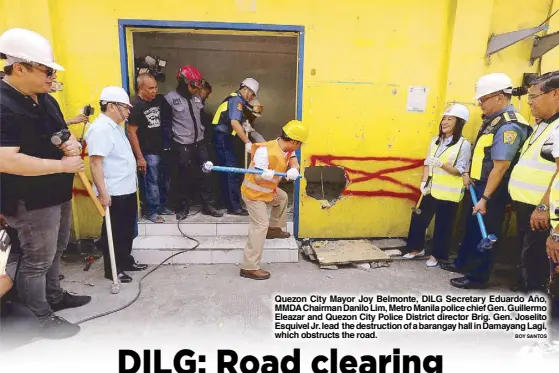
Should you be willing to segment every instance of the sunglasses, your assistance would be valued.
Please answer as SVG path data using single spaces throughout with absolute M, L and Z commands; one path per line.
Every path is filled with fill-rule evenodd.
M 34 63 L 22 63 L 22 64 L 31 68 L 34 69 L 38 70 L 46 74 L 46 76 L 50 78 L 51 77 L 55 74 L 56 71 L 53 68 L 47 67 L 46 66 Z

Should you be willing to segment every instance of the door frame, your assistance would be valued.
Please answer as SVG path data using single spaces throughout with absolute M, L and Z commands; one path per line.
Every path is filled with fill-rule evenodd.
M 264 33 L 291 32 L 298 34 L 297 82 L 296 119 L 302 120 L 304 61 L 304 46 L 305 30 L 304 26 L 267 24 L 216 22 L 180 21 L 148 20 L 134 19 L 118 19 L 118 26 L 122 86 L 129 94 L 130 92 L 128 49 L 127 28 L 155 28 L 160 29 L 164 28 L 175 29 L 227 30 L 236 31 L 255 31 Z M 294 209 L 293 214 L 294 236 L 298 239 L 299 225 L 299 207 L 300 179 L 296 179 L 294 189 Z M 296 152 L 300 165 L 301 163 L 301 148 Z

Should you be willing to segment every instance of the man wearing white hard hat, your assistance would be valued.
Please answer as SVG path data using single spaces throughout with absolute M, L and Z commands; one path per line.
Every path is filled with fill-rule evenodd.
M 127 120 L 132 107 L 127 93 L 123 88 L 115 86 L 108 86 L 103 89 L 100 96 L 101 113 L 91 125 L 85 134 L 90 160 L 90 167 L 96 192 L 100 202 L 104 208 L 110 206 L 110 213 L 118 280 L 123 283 L 128 283 L 133 280 L 125 271 L 138 271 L 146 269 L 146 265 L 137 263 L 131 255 L 138 209 L 136 193 L 137 189 L 137 183 L 136 160 L 131 145 L 120 124 Z M 112 275 L 105 218 L 101 233 L 100 245 L 103 253 L 104 261 L 105 278 L 113 280 Z
M 0 58 L 5 59 L 4 78 L 0 83 L 0 173 L 0 211 L 9 226 L 17 230 L 22 253 L 19 269 L 16 276 L 17 292 L 20 299 L 39 319 L 42 336 L 46 338 L 68 338 L 79 332 L 80 327 L 65 320 L 54 313 L 60 310 L 82 306 L 90 302 L 90 296 L 75 296 L 62 290 L 59 278 L 60 258 L 67 246 L 71 235 L 73 183 L 75 173 L 84 170 L 79 144 L 74 136 L 58 147 L 51 143 L 51 138 L 55 133 L 68 129 L 57 101 L 50 94 L 57 70 L 64 70 L 55 61 L 50 43 L 46 38 L 30 30 L 15 28 L 5 31 L 0 37 Z
M 469 109 L 462 104 L 455 104 L 445 111 L 439 126 L 439 133 L 431 141 L 424 168 L 423 176 L 420 188 L 422 195 L 420 204 L 412 213 L 406 247 L 408 252 L 402 258 L 407 259 L 413 259 L 418 256 L 425 256 L 425 233 L 435 215 L 435 224 L 433 248 L 429 259 L 426 263 L 427 267 L 436 267 L 440 260 L 448 260 L 449 246 L 456 214 L 458 206 L 464 195 L 464 187 L 462 177 L 468 166 L 471 154 L 471 145 L 462 135 L 463 129 L 469 118 Z
M 531 129 L 527 122 L 514 108 L 511 103 L 513 84 L 510 78 L 502 73 L 492 73 L 480 78 L 475 86 L 476 98 L 483 114 L 483 122 L 474 144 L 469 172 L 464 175 L 464 184 L 469 188 L 470 183 L 474 185 L 478 201 L 474 206 L 469 192 L 465 209 L 472 211 L 468 218 L 465 237 L 460 246 L 457 258 L 450 264 L 440 265 L 443 269 L 464 274 L 465 276 L 449 280 L 452 286 L 465 289 L 484 288 L 488 286 L 493 266 L 494 248 L 488 249 L 477 248 L 483 238 L 476 215 L 477 212 L 481 212 L 488 234 L 500 235 L 504 219 L 506 206 L 510 201 L 508 186 L 510 174 L 520 155 L 520 150 L 529 134 Z
M 244 145 L 244 152 L 251 153 L 252 143 L 243 127 L 243 123 L 245 119 L 244 109 L 248 102 L 256 98 L 259 90 L 259 82 L 252 78 L 248 78 L 241 82 L 239 89 L 226 97 L 218 108 L 215 114 L 212 122 L 215 126 L 214 135 L 214 145 L 219 165 L 229 167 L 239 167 L 239 163 L 235 150 L 238 137 Z M 222 173 L 220 176 L 220 188 L 222 203 L 226 205 L 229 214 L 248 216 L 248 211 L 241 206 L 241 194 L 240 190 L 242 181 L 241 175 L 234 173 Z
M 251 140 L 255 143 L 262 143 L 266 141 L 262 135 L 253 128 L 254 122 L 262 116 L 263 106 L 258 99 L 255 98 L 248 103 L 245 107 L 245 120 L 243 123 L 243 128 Z

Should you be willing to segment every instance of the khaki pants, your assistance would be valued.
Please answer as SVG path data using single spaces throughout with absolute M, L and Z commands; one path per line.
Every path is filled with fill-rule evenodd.
M 244 195 L 242 197 L 246 204 L 250 219 L 248 238 L 244 251 L 244 261 L 241 269 L 250 270 L 255 270 L 260 269 L 260 263 L 267 234 L 268 228 L 284 228 L 287 221 L 287 206 L 288 198 L 287 193 L 277 187 L 274 193 L 274 199 L 269 203 L 247 199 Z M 267 208 L 268 203 L 272 206 L 270 219 L 268 221 Z

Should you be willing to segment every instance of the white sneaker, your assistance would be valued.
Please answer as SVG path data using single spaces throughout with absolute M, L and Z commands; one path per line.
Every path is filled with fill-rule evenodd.
M 438 262 L 436 258 L 431 257 L 426 263 L 426 266 L 429 267 L 434 267 L 438 266 Z
M 425 250 L 423 250 L 417 254 L 413 255 L 415 254 L 408 253 L 404 255 L 403 256 L 404 259 L 413 259 L 417 256 L 424 256 L 425 254 Z

